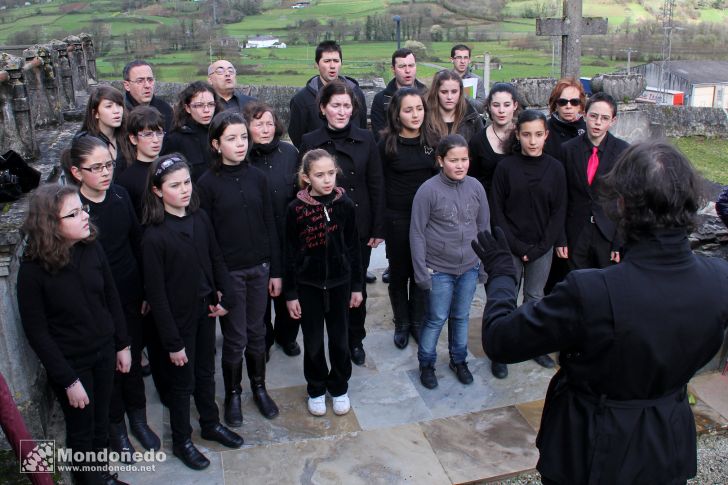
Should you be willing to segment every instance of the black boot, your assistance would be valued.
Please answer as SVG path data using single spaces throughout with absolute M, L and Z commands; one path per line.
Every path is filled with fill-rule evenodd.
M 136 451 L 130 441 L 127 432 L 126 423 L 122 418 L 122 421 L 118 423 L 109 423 L 109 449 L 120 454 L 120 461 L 126 464 L 130 464 L 135 463 L 132 456 Z
M 425 311 L 427 303 L 426 295 L 425 291 L 421 289 L 411 280 L 410 289 L 410 299 L 409 299 L 411 323 L 410 328 L 410 334 L 417 344 L 419 344 L 419 339 L 422 326 L 425 316 Z
M 393 318 L 395 329 L 393 339 L 394 344 L 397 348 L 402 349 L 406 348 L 409 342 L 410 322 L 410 313 L 408 303 L 408 296 L 405 287 L 403 292 L 399 284 L 395 285 L 390 284 L 388 288 L 389 297 L 393 312 Z
M 246 360 L 247 372 L 250 380 L 251 388 L 253 395 L 254 401 L 261 414 L 268 419 L 276 417 L 279 413 L 279 409 L 267 392 L 265 385 L 265 373 L 266 363 L 263 355 L 254 355 L 247 353 L 245 354 Z
M 236 363 L 231 363 L 222 361 L 222 368 L 225 391 L 225 403 L 224 418 L 227 425 L 233 427 L 241 427 L 243 419 L 241 408 L 241 399 L 242 359 Z
M 146 415 L 146 408 L 139 408 L 141 409 L 127 410 L 127 414 L 129 421 L 129 428 L 132 434 L 146 450 L 159 450 L 161 447 L 160 439 L 148 425 Z

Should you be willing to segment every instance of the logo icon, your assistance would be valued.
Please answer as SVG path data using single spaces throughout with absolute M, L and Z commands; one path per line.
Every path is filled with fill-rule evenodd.
M 45 472 L 54 473 L 55 469 L 55 440 L 20 440 L 20 455 L 22 458 L 20 465 L 20 473 L 40 473 Z

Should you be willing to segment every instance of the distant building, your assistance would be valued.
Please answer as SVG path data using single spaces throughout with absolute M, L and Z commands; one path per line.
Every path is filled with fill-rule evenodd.
M 285 43 L 281 42 L 279 38 L 271 36 L 265 35 L 267 36 L 257 36 L 249 38 L 245 46 L 247 48 L 285 48 L 287 47 Z
M 645 77 L 649 91 L 660 91 L 665 90 L 684 93 L 684 105 L 698 107 L 728 108 L 728 61 L 698 61 L 669 61 L 665 63 L 664 85 L 660 86 L 660 69 L 662 62 L 658 61 L 634 67 L 631 72 L 641 74 Z
M 300 1 L 302 2 L 297 2 L 290 7 L 290 8 L 295 9 L 300 9 L 308 7 L 310 4 L 310 2 L 306 1 Z

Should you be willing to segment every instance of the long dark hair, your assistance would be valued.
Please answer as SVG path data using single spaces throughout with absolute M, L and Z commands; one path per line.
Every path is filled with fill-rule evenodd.
M 90 93 L 83 122 L 80 130 L 98 138 L 102 135 L 96 115 L 98 112 L 98 108 L 103 100 L 108 100 L 122 107 L 123 111 L 122 116 L 122 123 L 114 132 L 114 140 L 110 140 L 116 143 L 117 152 L 120 152 L 124 137 L 127 114 L 122 93 L 114 87 L 106 85 L 101 85 L 94 88 Z
M 153 187 L 161 191 L 162 185 L 167 177 L 174 172 L 184 169 L 191 173 L 190 168 L 184 156 L 178 153 L 174 153 L 157 158 L 151 165 L 147 177 L 146 190 L 143 196 L 143 204 L 142 223 L 145 225 L 160 225 L 164 220 L 164 215 L 165 211 L 162 199 L 153 192 Z M 199 207 L 199 198 L 196 191 L 193 187 L 189 205 L 186 209 L 187 214 L 194 213 Z
M 173 129 L 180 129 L 192 119 L 190 114 L 186 111 L 185 107 L 190 104 L 192 98 L 199 93 L 203 92 L 207 92 L 211 93 L 216 104 L 215 114 L 221 111 L 220 100 L 218 96 L 210 84 L 202 81 L 195 81 L 188 85 L 184 90 L 179 93 L 177 102 L 174 108 L 174 118 Z
M 430 90 L 428 92 L 428 104 L 430 108 L 430 112 L 427 121 L 431 131 L 441 137 L 447 136 L 449 134 L 447 125 L 441 117 L 439 109 L 439 104 L 438 91 L 442 84 L 447 81 L 454 81 L 458 83 L 460 88 L 460 93 L 458 102 L 455 109 L 454 119 L 451 133 L 457 133 L 461 123 L 467 114 L 468 102 L 465 97 L 462 80 L 458 74 L 452 70 L 443 70 L 438 72 L 434 75 Z
M 320 113 L 322 107 L 325 107 L 330 101 L 333 96 L 345 94 L 350 97 L 353 109 L 351 117 L 354 118 L 360 108 L 358 101 L 351 87 L 345 82 L 339 79 L 337 79 L 328 83 L 324 88 L 320 90 L 317 101 L 317 105 Z M 325 118 L 324 114 L 320 114 L 321 117 Z
M 35 260 L 48 272 L 55 273 L 67 265 L 70 261 L 72 246 L 59 234 L 60 218 L 60 209 L 66 197 L 79 195 L 78 187 L 71 185 L 45 184 L 36 189 L 31 197 L 26 218 L 21 228 L 21 232 L 27 239 L 23 257 L 27 260 Z M 84 241 L 89 242 L 94 240 L 97 234 L 95 226 L 89 221 L 90 235 Z
M 137 158 L 137 149 L 135 145 L 131 143 L 130 138 L 132 135 L 136 136 L 145 130 L 164 130 L 164 119 L 160 112 L 152 106 L 138 105 L 131 110 L 127 119 L 127 136 L 124 141 L 123 147 L 128 165 L 132 165 Z
M 234 111 L 224 111 L 214 116 L 211 121 L 208 136 L 208 147 L 212 155 L 212 160 L 211 169 L 215 172 L 219 172 L 223 164 L 222 159 L 222 155 L 212 147 L 212 141 L 216 139 L 219 143 L 223 133 L 228 126 L 240 124 L 245 126 L 249 135 L 249 127 L 247 122 L 243 115 Z M 251 147 L 251 143 L 249 139 L 248 150 L 246 154 L 246 159 Z
M 80 181 L 75 178 L 71 169 L 73 167 L 79 168 L 82 162 L 87 159 L 95 149 L 100 148 L 109 151 L 105 142 L 94 136 L 88 135 L 74 138 L 70 147 L 62 152 L 61 157 L 61 166 L 65 174 L 67 180 L 74 185 L 80 186 Z
M 510 136 L 508 144 L 510 153 L 515 154 L 520 154 L 522 149 L 520 142 L 517 137 L 517 134 L 520 130 L 521 126 L 525 123 L 540 120 L 544 123 L 544 130 L 548 130 L 548 122 L 546 117 L 542 112 L 532 109 L 526 109 L 519 114 L 515 123 L 515 127 Z
M 425 95 L 419 89 L 408 87 L 397 89 L 392 97 L 387 112 L 387 123 L 385 129 L 382 130 L 381 135 L 385 142 L 385 152 L 387 156 L 394 157 L 397 153 L 397 138 L 404 128 L 399 117 L 403 99 L 408 96 L 417 96 L 422 102 L 424 110 L 424 117 L 423 122 L 420 128 L 419 141 L 421 145 L 433 147 L 436 145 L 437 136 L 432 133 L 430 128 L 427 123 L 427 119 L 430 115 Z

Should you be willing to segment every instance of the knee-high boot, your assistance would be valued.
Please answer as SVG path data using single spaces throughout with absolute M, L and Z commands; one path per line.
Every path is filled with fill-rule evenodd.
M 254 401 L 260 412 L 266 418 L 271 419 L 279 414 L 279 409 L 276 404 L 267 392 L 265 385 L 265 374 L 266 362 L 264 354 L 258 355 L 254 355 L 246 352 L 245 356 L 246 360 L 247 371 L 250 381 Z
M 415 342 L 419 344 L 419 338 L 422 325 L 424 321 L 426 305 L 427 304 L 425 291 L 419 288 L 412 278 L 410 282 L 409 307 L 410 309 L 411 325 L 409 329 L 411 335 L 415 341 Z
M 393 339 L 395 347 L 402 349 L 406 348 L 408 344 L 411 321 L 410 320 L 410 310 L 408 306 L 408 297 L 406 287 L 402 288 L 399 284 L 390 283 L 388 287 L 388 291 L 393 313 L 393 320 L 395 328 Z
M 242 390 L 241 386 L 242 374 L 242 358 L 240 361 L 233 363 L 222 361 L 222 368 L 225 391 L 225 403 L 224 418 L 227 425 L 231 427 L 241 427 L 243 419 L 241 408 L 241 394 Z

